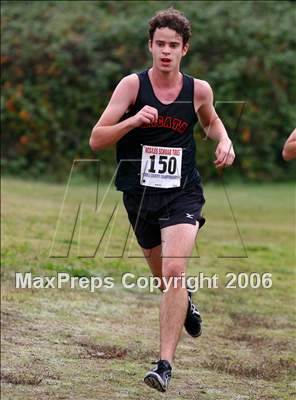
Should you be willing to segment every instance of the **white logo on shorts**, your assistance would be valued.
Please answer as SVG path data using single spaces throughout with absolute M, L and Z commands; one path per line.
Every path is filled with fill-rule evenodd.
M 186 213 L 186 217 L 192 219 L 193 219 L 194 214 L 192 214 Z

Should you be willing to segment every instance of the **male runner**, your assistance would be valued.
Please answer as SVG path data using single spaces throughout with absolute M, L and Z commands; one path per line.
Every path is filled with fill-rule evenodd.
M 154 276 L 179 278 L 185 274 L 187 259 L 191 256 L 198 230 L 205 222 L 201 212 L 204 200 L 200 177 L 195 164 L 195 144 L 193 136 L 194 125 L 199 120 L 207 136 L 217 141 L 215 167 L 220 168 L 231 165 L 235 157 L 231 141 L 213 106 L 213 95 L 211 87 L 207 82 L 193 78 L 180 72 L 180 62 L 188 50 L 188 43 L 191 33 L 190 23 L 185 16 L 173 8 L 157 13 L 149 22 L 149 49 L 152 55 L 153 63 L 151 68 L 140 73 L 134 73 L 123 78 L 116 88 L 107 107 L 93 129 L 90 140 L 90 146 L 95 152 L 117 142 L 117 153 L 118 169 L 116 184 L 117 189 L 123 191 L 123 201 L 138 241 Z M 199 312 L 192 302 L 190 292 L 176 278 L 174 282 L 162 295 L 160 310 L 160 358 L 155 367 L 143 378 L 146 384 L 162 392 L 166 391 L 171 375 L 171 366 L 183 325 L 191 336 L 196 337 L 201 334 L 201 320 Z

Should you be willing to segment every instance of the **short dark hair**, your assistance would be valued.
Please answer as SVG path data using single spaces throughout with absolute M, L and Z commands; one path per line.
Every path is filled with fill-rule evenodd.
M 187 44 L 191 36 L 191 25 L 188 19 L 184 15 L 184 14 L 172 7 L 168 8 L 170 9 L 162 10 L 156 13 L 154 17 L 150 19 L 149 24 L 149 35 L 151 42 L 153 39 L 154 33 L 157 28 L 162 28 L 167 27 L 175 31 L 182 37 L 183 41 L 183 46 Z

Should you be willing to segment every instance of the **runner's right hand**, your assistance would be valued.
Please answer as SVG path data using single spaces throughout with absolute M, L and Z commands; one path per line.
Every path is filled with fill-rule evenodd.
M 146 105 L 136 114 L 132 117 L 133 119 L 134 125 L 135 127 L 139 127 L 143 125 L 148 125 L 151 123 L 157 122 L 158 118 L 158 111 L 156 108 Z

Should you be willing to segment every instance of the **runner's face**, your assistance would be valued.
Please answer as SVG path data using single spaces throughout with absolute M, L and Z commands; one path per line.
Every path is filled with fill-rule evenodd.
M 180 63 L 182 58 L 187 52 L 188 48 L 188 44 L 183 47 L 183 39 L 176 31 L 166 27 L 164 28 L 158 28 L 154 31 L 153 41 L 149 40 L 149 49 L 152 54 L 153 58 L 153 66 L 160 70 L 164 72 L 169 72 L 176 69 L 179 70 Z

